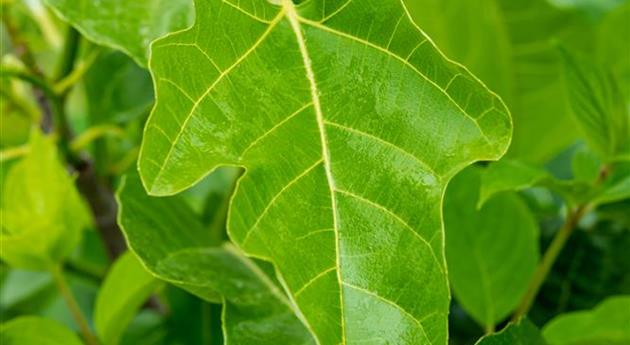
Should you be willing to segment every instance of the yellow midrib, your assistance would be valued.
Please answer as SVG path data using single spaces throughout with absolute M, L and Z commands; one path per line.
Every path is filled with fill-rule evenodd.
M 339 290 L 341 337 L 341 343 L 346 345 L 344 309 L 342 285 L 339 243 L 339 224 L 337 210 L 337 202 L 335 192 L 335 182 L 332 175 L 330 153 L 326 134 L 325 123 L 319 97 L 319 92 L 312 67 L 311 61 L 302 32 L 299 20 L 299 17 L 292 0 L 283 0 L 282 5 L 286 15 L 295 34 L 308 80 L 310 85 L 312 100 L 320 135 L 324 168 L 330 192 L 333 216 L 333 227 L 335 235 L 335 244 L 337 275 Z

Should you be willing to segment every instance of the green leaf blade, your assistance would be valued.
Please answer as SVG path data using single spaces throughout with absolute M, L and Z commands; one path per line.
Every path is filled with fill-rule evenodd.
M 0 237 L 0 243 L 2 247 L 0 254 L 4 260 L 14 267 L 36 270 L 48 270 L 51 266 L 60 262 L 73 251 L 82 238 L 82 231 L 91 225 L 91 216 L 76 188 L 73 180 L 59 160 L 57 149 L 52 138 L 33 130 L 29 144 L 29 153 L 8 172 L 2 194 L 3 201 L 2 218 L 2 231 Z
M 630 340 L 630 296 L 615 296 L 607 299 L 592 310 L 588 311 L 579 311 L 561 315 L 550 321 L 543 329 L 543 335 L 550 345 L 571 345 L 588 344 L 601 345 L 605 344 L 616 345 L 627 344 Z
M 510 323 L 506 328 L 499 332 L 491 335 L 485 336 L 478 341 L 475 345 L 547 345 L 547 343 L 536 326 L 532 322 L 527 319 L 522 319 L 515 323 Z
M 191 0 L 139 0 L 130 2 L 123 0 L 100 2 L 95 2 L 91 0 L 47 0 L 47 2 L 59 15 L 76 28 L 86 37 L 95 42 L 122 51 L 133 58 L 139 65 L 146 66 L 148 57 L 150 43 L 155 39 L 171 32 L 183 29 L 190 23 L 194 12 Z
M 465 170 L 451 181 L 445 197 L 445 216 L 446 248 L 449 277 L 455 296 L 465 310 L 481 325 L 488 329 L 492 328 L 503 319 L 516 307 L 526 290 L 535 270 L 539 259 L 538 244 L 538 226 L 535 219 L 523 201 L 513 192 L 505 192 L 494 196 L 478 210 L 477 199 L 479 195 L 479 186 L 484 173 L 481 169 L 471 167 Z
M 400 1 L 360 1 L 341 3 L 308 2 L 298 8 L 286 0 L 281 7 L 257 0 L 255 9 L 218 1 L 198 2 L 197 24 L 188 30 L 154 42 L 151 70 L 157 85 L 157 104 L 145 129 L 139 165 L 143 183 L 152 195 L 171 195 L 189 187 L 220 165 L 237 165 L 247 168 L 232 201 L 228 223 L 230 237 L 248 254 L 275 263 L 286 288 L 321 344 L 334 344 L 381 336 L 407 343 L 445 343 L 449 294 L 444 269 L 441 226 L 441 194 L 449 178 L 465 165 L 480 159 L 499 159 L 510 141 L 511 120 L 502 102 L 464 68 L 446 59 L 414 24 Z M 356 306 L 379 308 L 380 330 L 361 322 L 367 314 Z M 377 15 L 387 19 L 372 29 L 361 25 Z M 413 265 L 397 265 L 408 255 Z M 186 56 L 190 63 L 176 64 Z M 335 301 L 324 307 L 320 300 Z
M 74 333 L 56 321 L 34 316 L 25 316 L 3 323 L 0 327 L 0 342 L 4 345 L 81 345 L 82 343 Z
M 158 280 L 147 272 L 135 256 L 129 252 L 125 252 L 113 265 L 98 293 L 94 313 L 94 323 L 99 337 L 104 344 L 111 345 L 118 345 L 121 335 L 141 305 L 158 286 Z

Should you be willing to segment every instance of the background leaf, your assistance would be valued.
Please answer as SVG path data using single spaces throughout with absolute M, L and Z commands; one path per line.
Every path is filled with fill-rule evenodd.
M 194 11 L 192 5 L 192 0 L 137 0 L 133 1 L 119 0 L 100 2 L 89 0 L 46 0 L 49 5 L 63 18 L 80 31 L 84 36 L 97 43 L 123 51 L 131 57 L 142 66 L 146 66 L 149 44 L 155 39 L 167 33 L 183 29 L 191 23 Z
M 604 160 L 609 160 L 617 157 L 630 156 L 630 113 L 619 86 L 613 75 L 604 69 L 590 64 L 574 54 L 562 49 L 562 53 L 570 98 L 573 112 L 584 135 L 592 149 L 599 153 Z
M 494 196 L 480 209 L 476 209 L 479 192 L 481 169 L 472 167 L 463 171 L 452 180 L 445 195 L 444 214 L 446 237 L 446 254 L 449 271 L 449 279 L 456 298 L 465 310 L 480 324 L 490 329 L 509 314 L 515 308 L 525 291 L 538 263 L 538 225 L 525 204 L 516 193 L 502 193 Z
M 27 316 L 14 319 L 9 322 L 5 323 L 0 326 L 0 342 L 4 345 L 82 345 L 82 343 L 74 333 L 55 321 L 48 319 L 32 316 Z
M 613 345 L 627 344 L 630 340 L 630 296 L 618 296 L 607 299 L 591 311 L 585 311 L 569 313 L 559 316 L 548 323 L 543 329 L 543 335 L 550 345 L 578 345 L 583 344 L 602 345 L 606 344 Z
M 481 179 L 478 206 L 479 208 L 490 198 L 497 193 L 507 191 L 519 191 L 537 185 L 550 178 L 550 175 L 544 170 L 533 165 L 513 160 L 508 160 L 504 159 L 490 164 L 488 168 L 484 169 L 481 175 Z
M 59 160 L 53 139 L 40 134 L 37 130 L 32 130 L 28 155 L 12 167 L 7 176 L 2 192 L 2 230 L 0 239 L 2 259 L 15 267 L 36 270 L 46 270 L 53 264 L 59 262 L 72 252 L 81 240 L 81 231 L 91 224 L 89 212 L 84 204 L 75 188 L 73 180 Z
M 94 313 L 94 324 L 100 339 L 106 345 L 118 345 L 121 335 L 140 307 L 157 287 L 159 282 L 154 276 L 150 275 L 132 253 L 126 252 L 114 263 L 100 289 L 97 298 Z
M 484 337 L 477 342 L 476 345 L 547 345 L 540 332 L 533 323 L 527 319 L 522 319 L 517 322 L 508 324 L 505 329 L 495 334 L 489 335 Z

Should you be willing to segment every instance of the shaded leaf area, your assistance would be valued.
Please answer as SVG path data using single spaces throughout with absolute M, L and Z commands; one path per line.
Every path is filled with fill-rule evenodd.
M 103 343 L 109 345 L 114 345 L 118 344 L 121 336 L 141 306 L 160 283 L 156 278 L 148 273 L 135 256 L 130 252 L 125 252 L 112 266 L 98 293 L 93 317 L 98 336 Z
M 2 226 L 0 237 L 2 248 L 0 255 L 2 259 L 14 267 L 36 270 L 47 270 L 67 257 L 81 241 L 82 231 L 91 225 L 90 216 L 75 187 L 72 179 L 59 159 L 56 146 L 52 137 L 45 136 L 34 129 L 29 144 L 29 152 L 23 159 L 12 166 L 3 182 L 2 197 Z
M 49 319 L 32 316 L 26 316 L 11 320 L 10 322 L 4 323 L 0 326 L 0 342 L 4 345 L 79 345 L 83 344 L 73 332 L 58 322 Z
M 150 43 L 157 38 L 174 31 L 186 28 L 191 22 L 194 13 L 192 0 L 138 0 L 134 1 L 118 0 L 113 1 L 71 0 L 45 0 L 49 5 L 63 18 L 76 28 L 86 37 L 94 42 L 120 50 L 132 57 L 140 66 L 146 66 L 148 57 Z
M 275 344 L 279 342 L 293 344 L 312 344 L 312 337 L 295 314 L 292 305 L 274 280 L 254 262 L 240 253 L 229 243 L 221 247 L 212 246 L 210 234 L 197 220 L 195 215 L 179 197 L 154 198 L 147 195 L 137 176 L 129 176 L 122 182 L 118 195 L 120 208 L 119 223 L 125 234 L 130 248 L 138 257 L 148 270 L 158 278 L 185 289 L 207 301 L 224 303 L 224 333 L 229 344 Z
M 630 296 L 615 296 L 607 299 L 592 310 L 573 312 L 559 316 L 549 322 L 543 329 L 543 335 L 550 345 L 580 345 L 584 344 L 597 345 L 621 345 L 630 343 Z
M 535 305 L 529 315 L 532 320 L 540 325 L 545 324 L 552 316 L 578 310 L 591 309 L 601 301 L 610 295 L 630 294 L 630 259 L 628 259 L 627 250 L 630 246 L 630 233 L 627 221 L 623 224 L 623 217 L 627 217 L 627 204 L 616 205 L 612 204 L 605 208 L 613 220 L 599 222 L 590 232 L 576 231 L 568 241 L 552 270 L 538 297 Z
M 525 204 L 515 192 L 501 193 L 494 196 L 478 210 L 477 205 L 483 169 L 470 167 L 459 174 L 452 180 L 446 192 L 444 217 L 446 236 L 446 253 L 449 270 L 449 279 L 456 298 L 463 307 L 476 321 L 487 329 L 491 329 L 515 308 L 526 289 L 538 262 L 538 226 L 535 219 Z
M 87 107 L 89 113 L 88 122 L 91 127 L 115 126 L 118 130 L 108 136 L 101 137 L 95 140 L 91 148 L 92 156 L 98 176 L 118 176 L 133 167 L 138 153 L 142 133 L 141 128 L 153 104 L 153 87 L 150 75 L 146 70 L 140 67 L 130 58 L 120 52 L 107 49 L 99 55 L 93 65 L 84 77 L 83 82 Z
M 93 124 L 108 123 L 125 124 L 148 112 L 153 100 L 152 82 L 149 73 L 135 64 L 130 58 L 119 52 L 112 50 L 105 50 L 98 57 L 84 78 L 84 86 L 90 114 L 90 120 Z
M 446 317 L 449 297 L 444 269 L 443 238 L 440 216 L 442 192 L 451 176 L 473 161 L 498 159 L 507 148 L 511 130 L 510 118 L 502 102 L 463 67 L 447 60 L 414 24 L 400 1 L 306 1 L 298 7 L 285 0 L 280 7 L 261 0 L 238 3 L 214 0 L 197 2 L 197 22 L 192 28 L 154 42 L 150 66 L 157 89 L 157 104 L 146 126 L 139 166 L 145 188 L 154 195 L 170 195 L 190 187 L 219 165 L 237 165 L 247 168 L 231 204 L 228 226 L 231 238 L 248 254 L 274 263 L 288 292 L 321 344 L 383 339 L 411 344 L 443 344 L 446 340 Z M 177 64 L 185 56 L 189 63 Z
M 515 323 L 511 323 L 498 333 L 486 336 L 479 340 L 475 345 L 547 345 L 547 343 L 536 326 L 532 322 L 525 318 L 524 318 Z

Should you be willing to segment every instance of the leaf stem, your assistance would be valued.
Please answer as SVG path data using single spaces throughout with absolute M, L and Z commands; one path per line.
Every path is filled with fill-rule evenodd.
M 537 268 L 526 292 L 512 317 L 512 321 L 516 321 L 526 314 L 527 314 L 540 290 L 540 289 L 563 247 L 581 219 L 588 210 L 588 205 L 582 205 L 571 211 L 562 227 L 557 232 Z
M 97 345 L 99 344 L 89 327 L 88 323 L 82 312 L 63 275 L 62 269 L 61 265 L 54 265 L 50 271 L 54 281 L 69 310 L 78 326 L 85 341 L 88 345 Z
M 78 64 L 74 70 L 66 76 L 61 79 L 56 83 L 54 87 L 55 91 L 61 94 L 65 93 L 81 79 L 90 68 L 96 60 L 102 50 L 98 47 L 95 47 L 92 52 Z
M 2 21 L 5 25 L 6 31 L 10 40 L 16 55 L 30 72 L 30 74 L 44 80 L 44 74 L 37 65 L 35 58 L 24 38 L 21 36 L 18 28 L 13 21 L 10 12 L 10 5 L 6 3 L 1 4 Z M 52 124 L 53 112 L 58 108 L 56 104 L 49 103 L 54 102 L 53 97 L 40 87 L 43 85 L 36 86 L 34 83 L 33 94 L 42 112 L 41 123 L 42 130 L 47 133 L 51 132 L 52 128 Z

